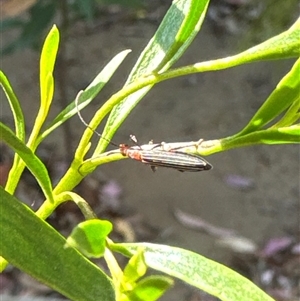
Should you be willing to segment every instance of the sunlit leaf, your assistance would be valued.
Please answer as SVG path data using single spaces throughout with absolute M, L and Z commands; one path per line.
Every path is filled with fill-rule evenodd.
M 290 106 L 292 104 L 299 99 L 300 83 L 300 59 L 298 59 L 291 69 L 282 79 L 278 84 L 271 94 L 256 113 L 245 128 L 241 132 L 236 135 L 241 136 L 254 131 L 260 129 L 265 125 L 271 121 Z
M 21 141 L 25 141 L 25 124 L 24 117 L 19 101 L 12 88 L 9 81 L 3 72 L 0 69 L 0 83 L 6 95 L 12 111 L 14 117 L 15 127 L 15 131 L 16 135 Z
M 52 188 L 51 182 L 49 177 L 48 172 L 45 166 L 42 162 L 22 141 L 18 139 L 15 135 L 10 129 L 0 122 L 0 131 L 1 135 L 0 138 L 19 155 L 26 164 L 28 168 L 34 176 L 39 184 L 45 195 L 50 201 L 53 201 Z
M 155 71 L 156 72 L 164 71 L 170 68 L 181 56 L 192 42 L 200 29 L 205 16 L 209 0 L 205 0 L 201 1 L 197 0 L 175 0 L 168 11 L 156 32 L 141 54 L 137 62 L 133 68 L 126 82 L 126 85 L 143 76 Z M 103 137 L 111 138 L 114 133 L 136 105 L 148 92 L 153 86 L 148 86 L 134 93 L 125 99 L 112 110 L 103 133 Z M 108 142 L 101 139 L 101 145 L 96 149 L 100 152 L 104 150 Z
M 172 287 L 174 282 L 170 277 L 153 275 L 145 278 L 139 281 L 131 292 L 128 292 L 127 297 L 128 295 L 128 301 L 142 301 L 140 300 L 147 301 L 154 301 L 159 299 L 166 291 Z
M 16 267 L 25 272 L 74 301 L 93 301 L 97 300 L 106 301 L 115 301 L 114 291 L 110 279 L 95 265 L 89 261 L 73 248 L 65 248 L 66 240 L 46 222 L 38 218 L 31 209 L 6 192 L 0 186 L 0 235 L 1 239 L 0 250 L 0 254 Z
M 175 247 L 146 243 L 124 243 L 122 244 L 110 244 L 112 250 L 116 251 L 128 256 L 131 256 L 141 248 L 144 248 L 144 255 L 146 264 L 150 267 L 182 280 L 224 301 L 275 301 L 249 280 L 225 266 L 193 252 Z
M 115 56 L 103 69 L 94 79 L 84 91 L 83 90 L 78 99 L 78 108 L 76 107 L 75 100 L 69 104 L 66 108 L 59 113 L 55 118 L 47 127 L 44 132 L 40 135 L 39 140 L 40 141 L 48 135 L 55 129 L 67 120 L 76 114 L 78 109 L 79 111 L 88 105 L 98 94 L 109 80 L 131 50 L 124 50 Z
M 83 254 L 88 257 L 93 257 L 97 258 L 103 256 L 106 244 L 106 239 L 107 235 L 111 232 L 112 228 L 112 224 L 108 221 L 96 219 L 91 219 L 93 220 L 88 220 L 81 223 L 74 228 L 71 234 L 67 239 L 67 245 L 71 246 L 79 250 Z

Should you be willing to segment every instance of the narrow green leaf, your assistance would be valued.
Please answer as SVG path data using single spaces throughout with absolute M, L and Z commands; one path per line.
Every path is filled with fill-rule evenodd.
M 112 231 L 112 224 L 108 221 L 96 219 L 85 221 L 81 223 L 74 228 L 71 234 L 67 239 L 67 245 L 75 248 L 79 250 L 83 254 L 88 257 L 92 257 L 97 258 L 103 256 L 105 250 L 106 242 L 106 238 L 108 234 Z
M 54 90 L 54 79 L 52 74 L 50 73 L 49 72 L 45 79 L 45 86 L 46 92 L 45 90 L 44 100 L 45 106 L 42 106 L 41 108 L 42 110 L 43 108 L 45 119 L 47 115 L 53 98 Z
M 207 141 L 203 142 L 208 146 L 201 148 L 197 153 L 206 156 L 220 152 L 225 151 L 236 148 L 261 144 L 275 145 L 276 144 L 300 144 L 300 124 L 296 124 L 291 126 L 281 127 L 274 126 L 268 129 L 259 131 L 252 132 L 243 136 L 230 136 L 225 138 Z M 300 117 L 299 114 L 295 117 Z
M 273 128 L 284 127 L 290 126 L 298 121 L 300 116 L 300 92 L 299 94 L 299 98 L 295 100 L 286 113 L 280 120 L 280 121 L 273 125 Z
M 173 286 L 174 281 L 169 277 L 163 276 L 154 275 L 145 278 L 138 282 L 137 284 L 131 292 L 127 294 L 128 298 L 129 301 L 153 301 L 157 300 L 169 289 Z
M 131 50 L 125 50 L 116 55 L 103 69 L 95 78 L 90 84 L 80 95 L 78 102 L 78 109 L 79 111 L 88 105 L 98 94 L 109 80 Z M 58 115 L 55 118 L 47 127 L 44 132 L 40 135 L 39 140 L 40 141 L 42 140 L 48 135 L 55 129 L 67 120 L 76 114 L 77 114 L 77 109 L 75 104 L 75 100 L 71 103 Z
M 38 145 L 37 141 L 36 141 L 42 127 L 47 117 L 53 97 L 54 89 L 54 81 L 53 74 L 54 66 L 58 49 L 59 41 L 59 32 L 55 24 L 50 31 L 44 43 L 41 55 L 40 62 L 40 97 L 41 99 L 40 106 L 34 125 L 33 129 L 28 141 L 27 145 L 34 151 Z
M 44 43 L 41 55 L 40 62 L 40 79 L 41 105 L 41 109 L 47 114 L 53 97 L 54 85 L 53 81 L 53 72 L 57 54 L 59 42 L 59 32 L 55 24 L 50 31 Z M 52 78 L 52 80 L 49 79 L 49 77 Z
M 266 60 L 284 59 L 293 57 L 298 58 L 300 54 L 300 18 L 298 18 L 294 24 L 287 30 L 263 42 L 240 53 L 234 56 L 228 57 L 224 59 L 215 60 L 218 64 L 214 63 L 214 68 L 210 68 L 210 70 L 219 70 L 228 68 L 248 63 Z
M 235 148 L 253 145 L 262 144 L 274 145 L 275 144 L 300 143 L 300 123 L 295 125 L 278 128 L 273 127 L 269 129 L 260 131 L 252 132 L 243 136 L 233 136 L 218 140 L 218 141 L 207 154 L 211 154 Z
M 263 144 L 277 144 L 296 143 L 300 143 L 300 124 L 295 125 L 286 127 L 276 128 L 270 128 L 270 129 L 253 132 L 243 136 L 225 138 L 224 140 L 221 140 L 222 147 L 226 149 L 239 147 L 248 145 Z
M 173 1 L 174 9 L 173 11 L 171 7 L 160 26 L 154 37 L 153 45 L 148 44 L 148 51 L 150 52 L 148 56 L 152 57 L 152 53 L 156 54 L 162 50 L 163 59 L 155 69 L 158 72 L 162 72 L 169 69 L 183 54 L 188 47 L 192 42 L 199 31 L 204 20 L 208 6 L 209 0 L 202 1 L 196 0 L 189 1 Z
M 145 263 L 150 267 L 182 280 L 224 301 L 275 301 L 249 280 L 225 266 L 193 252 L 175 247 L 145 243 L 125 243 L 123 244 L 114 244 L 110 245 L 111 249 L 131 257 L 140 248 L 144 248 Z
M 167 72 L 167 78 L 171 78 L 188 74 L 211 71 L 228 69 L 237 66 L 259 61 L 266 60 L 284 59 L 294 57 L 299 59 L 300 53 L 300 17 L 291 28 L 255 46 L 235 55 L 213 60 L 196 63 L 192 65 Z
M 47 199 L 53 202 L 52 187 L 48 172 L 45 166 L 39 158 L 20 140 L 14 134 L 10 129 L 0 122 L 0 138 L 12 148 L 22 159 L 26 164 L 27 168 L 29 169 L 36 179 L 44 193 Z
M 253 61 L 273 59 L 281 59 L 295 57 L 299 57 L 300 53 L 300 38 L 299 40 L 300 32 L 300 18 L 298 18 L 294 24 L 287 30 L 282 33 L 271 38 L 262 43 L 247 50 L 240 55 L 241 59 L 245 58 L 245 62 L 249 62 Z
M 299 98 L 300 88 L 300 59 L 298 59 L 291 69 L 282 79 L 274 90 L 253 117 L 243 130 L 235 136 L 242 136 L 248 133 L 253 132 L 261 128 L 272 120 L 285 110 L 293 103 Z
M 20 140 L 24 142 L 25 140 L 25 124 L 24 117 L 19 101 L 12 88 L 9 81 L 3 72 L 0 69 L 0 83 L 6 95 L 12 111 L 14 119 L 15 125 L 15 129 L 16 135 Z
M 122 281 L 126 287 L 126 283 L 133 283 L 143 276 L 144 276 L 147 270 L 147 267 L 145 263 L 143 253 L 143 249 L 141 249 L 133 255 L 130 259 L 123 272 L 123 279 Z
M 110 279 L 95 265 L 89 261 L 73 248 L 64 248 L 66 240 L 48 224 L 36 216 L 33 211 L 5 191 L 0 186 L 0 235 L 1 239 L 0 250 L 0 254 L 15 266 L 43 283 L 56 290 L 68 298 L 75 301 L 93 301 L 97 300 L 106 301 L 115 301 L 114 291 Z
M 141 54 L 137 62 L 133 68 L 127 80 L 125 85 L 131 83 L 139 78 L 152 72 L 164 71 L 170 68 L 181 56 L 192 42 L 199 30 L 202 24 L 208 6 L 209 0 L 175 0 L 165 16 L 154 36 L 152 38 Z M 143 97 L 153 86 L 148 86 L 134 93 L 125 99 L 113 109 L 109 117 L 103 133 L 103 137 L 111 138 L 124 120 Z M 101 151 L 104 150 L 108 142 L 102 139 L 100 146 L 96 147 Z

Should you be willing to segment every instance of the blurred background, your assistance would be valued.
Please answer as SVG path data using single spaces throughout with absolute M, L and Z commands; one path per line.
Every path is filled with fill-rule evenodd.
M 154 173 L 147 166 L 131 160 L 125 160 L 101 166 L 76 189 L 91 205 L 99 217 L 112 220 L 115 228 L 112 239 L 119 241 L 147 241 L 177 246 L 191 250 L 230 266 L 251 279 L 278 300 L 298 300 L 300 278 L 299 263 L 299 147 L 295 145 L 262 145 L 219 153 L 206 158 L 215 167 L 210 172 L 184 173 L 161 168 Z M 1 0 L 1 69 L 9 78 L 24 111 L 28 133 L 32 128 L 39 105 L 39 57 L 43 41 L 53 24 L 57 24 L 61 34 L 59 53 L 55 71 L 56 90 L 49 121 L 74 99 L 78 91 L 85 88 L 113 56 L 125 49 L 133 50 L 101 93 L 82 113 L 87 122 L 108 98 L 122 87 L 140 53 L 153 35 L 172 1 L 129 1 L 81 0 L 65 1 L 41 0 Z M 115 143 L 127 143 L 130 134 L 135 134 L 140 143 L 157 142 L 176 142 L 217 139 L 234 134 L 246 124 L 293 64 L 294 60 L 256 63 L 216 72 L 196 74 L 167 81 L 155 86 L 132 112 L 114 137 Z M 299 1 L 251 0 L 212 0 L 201 31 L 191 46 L 176 65 L 177 67 L 236 54 L 289 28 L 296 19 L 299 12 Z M 76 115 L 46 139 L 37 152 L 47 165 L 55 184 L 70 162 L 85 127 Z M 0 300 L 55 300 L 63 297 L 9 266 L 0 276 Z M 48 221 L 66 236 L 83 217 L 73 204 L 64 204 Z M 26 171 L 16 195 L 34 208 L 38 208 L 43 200 L 34 180 Z M 179 282 L 162 300 L 216 300 Z M 0 164 L 3 186 L 6 173 L 11 163 L 12 153 L 1 143 Z M 4 94 L 1 90 L 0 118 L 3 123 L 13 126 L 13 119 Z

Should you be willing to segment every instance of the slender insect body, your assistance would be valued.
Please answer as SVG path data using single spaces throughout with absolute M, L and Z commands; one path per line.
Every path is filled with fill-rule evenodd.
M 208 170 L 212 169 L 212 165 L 201 157 L 196 155 L 189 154 L 182 152 L 169 150 L 169 151 L 153 149 L 148 150 L 142 149 L 135 149 L 131 148 L 127 145 L 120 145 L 120 150 L 123 155 L 146 164 L 150 165 L 153 171 L 155 171 L 156 167 L 163 167 L 172 168 L 178 170 L 182 172 L 187 171 L 195 171 L 193 172 Z
M 213 166 L 205 160 L 199 156 L 177 151 L 142 151 L 141 158 L 142 156 L 142 162 L 156 167 L 160 166 L 164 167 L 173 168 L 178 170 L 182 172 L 185 171 L 194 171 L 194 172 L 206 170 L 210 170 Z

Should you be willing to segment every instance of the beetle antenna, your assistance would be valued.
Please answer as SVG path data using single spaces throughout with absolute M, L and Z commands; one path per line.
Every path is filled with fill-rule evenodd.
M 81 90 L 76 97 L 75 102 L 75 103 L 77 114 L 82 123 L 94 133 L 101 138 L 105 140 L 111 144 L 118 147 L 120 146 L 116 144 L 110 140 L 104 137 L 98 132 L 90 127 L 89 125 L 84 119 L 81 114 L 79 109 L 79 105 L 78 101 L 83 92 L 82 90 Z

